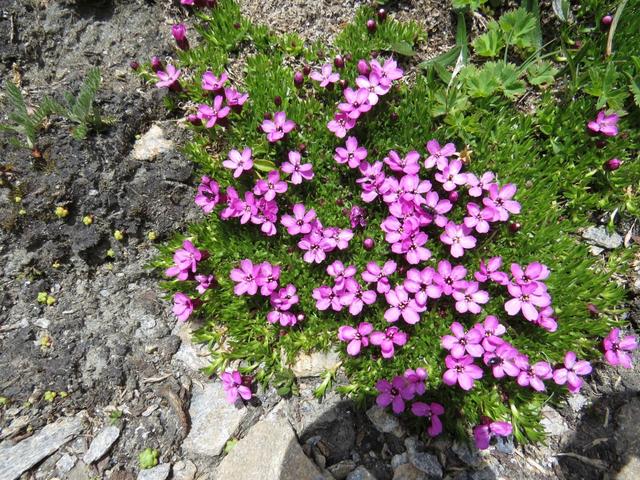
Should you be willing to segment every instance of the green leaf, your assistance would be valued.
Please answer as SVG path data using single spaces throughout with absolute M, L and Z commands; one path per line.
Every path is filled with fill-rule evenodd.
M 254 166 L 257 170 L 265 172 L 269 172 L 275 169 L 276 169 L 276 167 L 273 161 L 266 159 L 260 159 L 258 160 L 254 160 L 253 165 L 254 163 Z
M 506 43 L 514 45 L 525 50 L 534 48 L 535 44 L 535 38 L 536 20 L 534 16 L 523 8 L 518 8 L 502 15 L 499 20 L 500 26 L 505 35 Z
M 427 70 L 433 67 L 437 64 L 444 67 L 447 67 L 454 64 L 460 54 L 461 50 L 461 46 L 455 46 L 448 51 L 433 58 L 420 63 L 417 67 Z
M 415 51 L 413 49 L 412 45 L 405 41 L 398 41 L 400 42 L 395 42 L 391 44 L 390 50 L 401 55 L 410 57 L 415 55 Z
M 514 98 L 524 94 L 526 90 L 524 82 L 518 79 L 518 71 L 516 66 L 510 63 L 499 63 L 491 62 L 494 66 L 496 76 L 500 85 L 500 88 L 507 98 Z
M 527 69 L 527 78 L 530 84 L 537 86 L 552 84 L 559 70 L 553 66 L 550 62 L 542 61 L 530 63 Z
M 570 4 L 569 0 L 552 0 L 552 7 L 555 14 L 562 22 L 568 22 L 570 17 Z
M 636 106 L 640 108 L 640 79 L 631 79 L 629 87 L 634 99 Z
M 460 12 L 457 16 L 456 35 L 456 45 L 461 48 L 460 56 L 462 56 L 462 60 L 465 65 L 468 61 L 468 35 L 465 14 Z
M 475 51 L 479 56 L 493 58 L 497 57 L 504 46 L 502 38 L 499 32 L 498 23 L 494 21 L 491 21 L 487 32 L 475 38 L 472 44 Z
M 483 68 L 480 70 L 474 70 L 467 68 L 468 73 L 465 77 L 465 84 L 468 90 L 469 95 L 474 98 L 486 98 L 494 94 L 499 87 L 499 83 L 495 75 L 494 69 L 490 68 Z
M 614 110 L 622 110 L 624 106 L 624 101 L 630 93 L 626 89 L 619 88 L 620 74 L 617 72 L 613 63 L 609 62 L 604 70 L 601 66 L 592 66 L 589 70 L 590 83 L 583 89 L 586 93 L 598 98 L 596 108 L 600 109 L 606 106 Z
M 488 0 L 452 0 L 452 7 L 457 10 L 461 10 L 466 9 L 473 11 L 477 11 L 481 5 L 485 4 Z

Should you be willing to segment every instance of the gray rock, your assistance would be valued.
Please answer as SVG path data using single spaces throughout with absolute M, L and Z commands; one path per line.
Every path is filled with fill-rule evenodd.
M 404 431 L 397 417 L 376 405 L 374 405 L 366 412 L 367 416 L 377 430 L 383 433 L 391 433 L 398 437 L 402 437 L 404 435 Z
M 615 480 L 637 480 L 640 469 L 640 457 L 632 456 L 618 473 L 615 477 Z
M 480 456 L 477 449 L 468 442 L 463 442 L 455 441 L 451 447 L 453 451 L 456 455 L 465 465 L 472 466 L 476 466 L 480 464 L 481 460 Z
M 483 469 L 471 472 L 469 472 L 469 476 L 470 480 L 496 480 L 496 475 L 491 468 L 485 467 Z
M 391 460 L 391 466 L 394 470 L 395 469 L 401 465 L 405 464 L 409 462 L 408 455 L 405 451 L 404 453 L 400 454 L 394 455 Z
M 587 398 L 583 395 L 578 393 L 579 394 L 570 395 L 567 400 L 568 403 L 572 410 L 577 413 L 581 411 L 585 406 L 588 402 Z
M 133 157 L 138 160 L 152 160 L 160 154 L 174 148 L 174 144 L 172 140 L 165 138 L 165 134 L 162 128 L 158 125 L 153 125 L 150 129 L 135 142 L 133 152 Z
M 239 479 L 243 478 L 255 480 L 315 480 L 322 479 L 322 475 L 316 465 L 303 453 L 293 429 L 286 419 L 276 415 L 270 415 L 253 426 L 244 438 L 240 440 L 219 465 L 216 478 L 223 479 Z
M 429 480 L 429 477 L 423 472 L 411 464 L 407 463 L 401 465 L 394 470 L 393 480 Z
M 624 459 L 634 456 L 640 458 L 640 399 L 634 398 L 619 409 L 615 419 L 616 423 L 616 427 L 614 435 L 616 448 L 617 453 Z
M 623 240 L 622 236 L 615 232 L 609 233 L 606 227 L 602 226 L 597 227 L 593 226 L 588 228 L 583 232 L 582 237 L 586 240 L 592 243 L 607 249 L 614 249 L 619 247 L 623 244 Z
M 194 480 L 197 470 L 196 465 L 192 461 L 188 460 L 176 462 L 173 467 L 173 480 Z
M 56 464 L 56 468 L 59 474 L 63 475 L 70 471 L 74 466 L 76 464 L 77 458 L 65 453 L 61 457 Z
M 424 443 L 414 436 L 409 436 L 404 440 L 404 444 L 410 457 L 412 455 L 419 451 L 423 451 L 425 447 Z
M 377 480 L 375 476 L 367 470 L 367 468 L 361 465 L 351 472 L 346 478 L 346 480 Z
M 163 463 L 165 464 L 160 464 L 152 468 L 143 470 L 140 471 L 137 477 L 137 480 L 166 480 L 170 473 L 171 468 L 171 464 L 167 463 Z
M 103 457 L 118 438 L 120 434 L 120 429 L 115 426 L 108 426 L 99 433 L 96 436 L 91 443 L 88 450 L 83 457 L 83 461 L 87 464 L 91 464 Z
M 340 363 L 339 353 L 336 351 L 331 351 L 327 352 L 312 352 L 311 354 L 299 353 L 291 369 L 296 377 L 300 378 L 309 377 L 315 377 L 319 376 L 327 370 L 334 369 L 338 367 Z
M 355 462 L 351 460 L 344 460 L 333 465 L 329 466 L 327 470 L 331 473 L 336 480 L 344 480 L 357 466 Z
M 409 453 L 409 460 L 417 469 L 425 473 L 430 480 L 441 479 L 443 476 L 442 468 L 436 456 L 425 452 L 417 452 L 412 455 Z
M 511 454 L 515 451 L 515 447 L 513 439 L 513 435 L 509 435 L 508 437 L 496 436 L 496 443 L 495 447 L 498 452 L 506 454 Z
M 189 413 L 191 420 L 191 429 L 182 446 L 184 452 L 213 457 L 220 454 L 229 438 L 234 434 L 247 414 L 247 407 L 237 408 L 227 402 L 222 386 L 219 382 L 212 382 L 204 385 L 204 389 L 194 385 Z
M 208 366 L 210 356 L 207 348 L 200 344 L 193 344 L 192 339 L 191 330 L 189 324 L 180 322 L 179 321 L 172 333 L 180 338 L 181 342 L 180 347 L 173 357 L 175 359 L 193 371 L 197 371 Z
M 560 437 L 569 431 L 569 427 L 564 419 L 556 410 L 546 404 L 541 411 L 542 416 L 541 423 L 548 435 Z
M 80 433 L 82 429 L 82 420 L 77 417 L 64 417 L 54 423 L 47 425 L 34 435 L 8 448 L 0 448 L 0 463 L 3 467 L 0 471 L 0 480 L 13 480 L 17 478 L 23 473 L 56 451 L 63 445 Z
M 78 460 L 75 465 L 64 477 L 65 480 L 85 480 L 90 479 L 94 476 L 95 472 L 86 464 L 82 460 Z

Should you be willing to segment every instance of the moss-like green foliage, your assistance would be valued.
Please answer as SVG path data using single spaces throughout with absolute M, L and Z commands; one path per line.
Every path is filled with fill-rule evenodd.
M 496 88 L 502 88 L 504 96 L 466 93 L 431 76 L 421 76 L 394 89 L 351 131 L 368 150 L 370 160 L 380 159 L 390 150 L 423 152 L 426 140 L 452 141 L 471 152 L 467 170 L 477 173 L 493 170 L 501 181 L 519 185 L 517 199 L 522 203 L 521 228 L 513 234 L 506 225 L 499 227 L 461 260 L 473 272 L 481 259 L 500 254 L 507 264 L 539 261 L 549 266 L 552 272 L 547 284 L 554 301 L 559 327 L 551 334 L 517 317 L 507 317 L 503 308 L 505 290 L 491 287 L 492 300 L 484 313 L 498 315 L 508 326 L 507 339 L 533 361 L 544 360 L 557 365 L 569 349 L 588 359 L 599 358 L 599 342 L 618 321 L 625 292 L 613 279 L 613 273 L 622 272 L 628 255 L 616 253 L 604 260 L 593 257 L 576 237 L 577 230 L 590 222 L 591 211 L 638 213 L 637 185 L 640 180 L 637 158 L 640 136 L 632 129 L 637 116 L 623 118 L 620 129 L 629 133 L 609 140 L 602 151 L 585 132 L 585 123 L 598 112 L 592 98 L 574 91 L 541 94 L 532 113 L 525 113 L 505 97 L 517 81 L 504 63 L 496 66 L 499 71 Z M 539 440 L 544 435 L 538 421 L 540 406 L 566 391 L 549 382 L 546 394 L 521 388 L 512 380 L 495 381 L 488 371 L 470 392 L 442 385 L 444 351 L 439 342 L 454 319 L 469 327 L 482 318 L 455 314 L 454 308 L 430 308 L 414 327 L 405 326 L 411 340 L 391 361 L 371 356 L 370 350 L 355 358 L 348 357 L 337 340 L 338 325 L 369 321 L 379 330 L 389 325 L 383 319 L 385 304 L 382 297 L 355 319 L 346 312 L 334 313 L 317 311 L 311 290 L 329 282 L 325 265 L 305 264 L 296 242 L 278 223 L 279 235 L 266 238 L 254 224 L 240 225 L 236 218 L 224 222 L 213 212 L 164 246 L 155 266 L 163 269 L 172 265 L 172 254 L 186 236 L 211 255 L 198 268 L 216 275 L 219 284 L 200 297 L 204 304 L 194 313 L 204 322 L 196 337 L 212 347 L 211 374 L 239 359 L 243 373 L 254 373 L 258 381 L 273 383 L 282 394 L 296 393 L 295 379 L 288 367 L 298 353 L 335 347 L 343 353 L 343 367 L 351 382 L 339 390 L 362 402 L 370 401 L 376 380 L 400 374 L 408 368 L 425 367 L 429 373 L 426 398 L 446 405 L 445 429 L 462 434 L 483 416 L 511 421 L 518 441 Z M 190 72 L 177 99 L 208 103 L 212 100 L 199 88 L 200 74 L 210 68 L 218 75 L 243 51 L 246 59 L 243 78 L 232 78 L 234 87 L 251 95 L 241 114 L 231 114 L 227 129 L 196 127 L 194 140 L 184 149 L 188 157 L 199 165 L 202 173 L 216 179 L 223 189 L 230 185 L 242 192 L 252 187 L 254 180 L 282 161 L 288 151 L 306 145 L 305 160 L 314 164 L 314 181 L 292 186 L 278 199 L 281 215 L 299 202 L 314 208 L 325 226 L 349 227 L 347 209 L 362 204 L 355 173 L 333 161 L 333 150 L 343 143 L 325 128 L 342 96 L 340 90 L 322 90 L 308 80 L 300 90 L 293 85 L 294 72 L 310 61 L 316 68 L 330 59 L 331 49 L 325 45 L 320 59 L 317 45 L 307 45 L 294 36 L 281 39 L 241 18 L 234 1 L 224 0 L 211 13 L 201 13 L 200 45 L 180 55 L 179 66 Z M 245 257 L 256 263 L 266 261 L 282 266 L 281 284 L 294 283 L 301 299 L 296 308 L 307 317 L 292 329 L 266 323 L 269 301 L 264 297 L 235 296 L 229 273 Z M 411 49 L 425 37 L 416 25 L 387 20 L 371 34 L 364 24 L 374 13 L 363 8 L 335 41 L 336 53 L 353 55 L 341 75 L 351 83 L 356 75 L 356 61 L 376 51 L 387 57 L 404 41 Z M 329 254 L 329 258 L 355 265 L 360 273 L 368 261 L 382 262 L 391 256 L 379 226 L 386 213 L 378 204 L 366 204 L 369 226 L 357 232 L 348 250 Z M 282 110 L 299 125 L 285 142 L 270 145 L 257 129 L 265 113 Z M 230 149 L 252 147 L 256 164 L 254 176 L 244 174 L 238 181 L 221 164 Z M 162 283 L 169 295 L 180 290 L 195 298 L 195 282 L 167 281 Z M 434 255 L 423 267 L 448 257 L 448 252 L 434 239 L 428 244 Z M 601 164 L 614 155 L 626 161 L 620 171 L 604 172 Z M 375 239 L 375 249 L 365 252 L 361 242 L 366 236 Z M 336 372 L 326 373 L 320 395 L 332 384 Z M 587 303 L 594 303 L 602 313 L 596 318 L 587 315 Z M 276 95 L 282 98 L 281 107 L 273 105 Z M 400 274 L 393 275 L 392 284 L 402 280 Z

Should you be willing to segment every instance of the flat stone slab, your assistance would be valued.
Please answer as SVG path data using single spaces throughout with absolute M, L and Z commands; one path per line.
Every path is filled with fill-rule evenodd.
M 137 480 L 166 480 L 170 474 L 171 464 L 165 463 L 152 468 L 143 470 L 140 471 L 137 477 Z
M 174 149 L 174 142 L 171 140 L 166 138 L 163 129 L 158 125 L 153 125 L 150 129 L 137 140 L 134 145 L 133 157 L 138 160 L 151 160 L 166 151 Z
M 606 227 L 602 226 L 595 227 L 593 226 L 588 228 L 583 232 L 582 237 L 586 240 L 594 244 L 607 249 L 615 249 L 620 247 L 623 242 L 622 236 L 615 232 L 609 233 Z
M 182 446 L 183 451 L 211 457 L 220 455 L 226 443 L 236 431 L 248 413 L 245 407 L 239 408 L 227 402 L 222 386 L 218 381 L 205 384 L 204 389 L 194 385 L 189 413 L 191 421 L 191 429 Z
M 115 426 L 109 426 L 102 430 L 92 441 L 89 448 L 82 459 L 86 464 L 90 464 L 98 460 L 104 456 L 118 438 L 120 434 L 120 429 Z
M 260 421 L 250 429 L 247 435 L 239 441 L 226 457 L 222 461 L 214 478 L 223 479 L 282 480 L 323 480 L 323 476 L 316 465 L 305 455 L 289 422 L 284 418 L 273 416 Z
M 16 480 L 21 474 L 52 454 L 82 431 L 82 420 L 77 417 L 65 417 L 42 428 L 39 432 L 15 445 L 7 448 L 0 448 L 0 480 Z
M 338 352 L 334 351 L 329 351 L 327 352 L 312 352 L 311 354 L 301 353 L 296 357 L 296 361 L 291 367 L 291 369 L 297 378 L 312 377 L 316 377 L 331 369 L 335 369 L 340 363 L 340 358 Z

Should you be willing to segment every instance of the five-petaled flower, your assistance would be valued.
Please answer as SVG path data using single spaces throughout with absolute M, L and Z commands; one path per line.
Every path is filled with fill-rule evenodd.
M 616 136 L 618 133 L 618 128 L 617 124 L 620 117 L 615 113 L 608 116 L 604 110 L 597 113 L 596 120 L 589 121 L 587 125 L 590 131 L 596 133 L 600 133 L 606 136 Z
M 487 449 L 489 446 L 491 438 L 495 436 L 507 437 L 512 434 L 513 427 L 509 422 L 488 420 L 487 422 L 473 428 L 473 433 L 476 447 L 481 450 Z
M 233 177 L 237 178 L 245 171 L 251 170 L 253 166 L 252 153 L 252 149 L 247 147 L 243 149 L 242 153 L 237 150 L 233 149 L 228 153 L 228 159 L 222 162 L 223 166 L 232 170 L 234 170 Z
M 369 343 L 369 336 L 373 331 L 373 325 L 367 322 L 361 322 L 356 328 L 346 325 L 339 327 L 338 338 L 342 341 L 349 342 L 347 346 L 347 353 L 352 356 L 358 356 L 362 347 L 367 347 Z
M 433 402 L 431 403 L 427 403 L 418 401 L 411 404 L 411 410 L 414 415 L 420 417 L 426 417 L 429 425 L 427 429 L 427 433 L 430 437 L 434 437 L 440 434 L 443 429 L 442 423 L 439 417 L 440 415 L 444 414 L 444 408 L 441 404 Z
M 181 70 L 168 63 L 164 71 L 160 70 L 157 71 L 156 74 L 159 80 L 156 84 L 156 88 L 163 88 L 175 89 L 179 87 L 179 82 L 178 80 L 181 74 Z
M 379 379 L 375 386 L 379 393 L 376 399 L 377 406 L 384 408 L 392 404 L 392 409 L 395 414 L 401 414 L 405 409 L 405 400 L 411 400 L 413 396 L 411 389 L 408 387 L 406 379 L 400 375 L 393 378 L 391 383 L 384 379 Z
M 282 139 L 295 128 L 296 124 L 291 120 L 287 118 L 284 111 L 274 113 L 273 120 L 267 119 L 264 120 L 261 125 L 262 131 L 267 134 L 267 140 L 272 143 L 274 143 Z
M 375 331 L 370 336 L 370 343 L 374 345 L 380 346 L 382 357 L 386 359 L 392 358 L 395 353 L 395 345 L 402 346 L 406 344 L 408 340 L 407 334 L 396 327 L 392 326 L 385 329 L 385 332 Z
M 358 145 L 358 141 L 356 137 L 351 136 L 347 138 L 345 145 L 346 148 L 340 147 L 336 147 L 334 158 L 338 164 L 342 164 L 347 163 L 350 168 L 357 168 L 360 166 L 367 156 L 367 150 L 363 147 Z
M 339 73 L 332 71 L 332 65 L 329 63 L 322 65 L 321 71 L 314 71 L 309 75 L 312 80 L 319 82 L 320 87 L 325 88 L 339 81 L 340 77 Z
M 204 123 L 206 128 L 211 128 L 220 123 L 220 121 L 227 117 L 231 111 L 230 106 L 222 106 L 223 100 L 223 96 L 217 95 L 214 99 L 212 107 L 203 103 L 198 106 L 197 117 Z
M 193 312 L 197 305 L 197 300 L 193 300 L 182 292 L 176 292 L 173 297 L 173 307 L 172 311 L 179 321 L 183 322 L 187 321 L 190 316 Z
M 621 338 L 619 328 L 613 328 L 604 340 L 603 344 L 605 352 L 605 359 L 610 365 L 617 366 L 619 365 L 625 368 L 632 368 L 632 356 L 631 352 L 637 348 L 637 341 L 634 335 L 628 335 Z
M 240 398 L 246 401 L 252 398 L 251 386 L 252 378 L 249 376 L 242 376 L 239 371 L 235 371 L 229 371 L 223 372 L 220 376 L 221 382 L 226 395 L 227 402 L 233 404 Z
M 258 290 L 258 285 L 259 279 L 262 273 L 260 265 L 254 265 L 250 259 L 245 259 L 240 262 L 240 268 L 231 269 L 230 277 L 236 284 L 234 288 L 234 293 L 237 295 L 242 295 L 246 293 L 250 295 L 255 295 Z
M 569 351 L 565 354 L 564 361 L 564 366 L 555 370 L 553 373 L 553 378 L 556 384 L 561 385 L 567 384 L 568 390 L 572 393 L 578 393 L 583 384 L 583 380 L 579 377 L 591 374 L 592 368 L 589 362 L 584 360 L 577 360 L 575 352 Z
M 311 163 L 301 163 L 301 154 L 296 151 L 290 151 L 288 154 L 288 160 L 281 164 L 280 169 L 285 173 L 290 174 L 290 181 L 294 184 L 301 184 L 303 180 L 311 180 L 314 176 Z
M 455 358 L 451 355 L 447 355 L 445 362 L 447 369 L 443 375 L 443 382 L 447 385 L 452 386 L 458 383 L 463 390 L 467 391 L 473 388 L 475 380 L 482 378 L 483 372 L 481 368 L 473 363 L 473 358 L 469 355 L 464 355 L 459 358 Z

